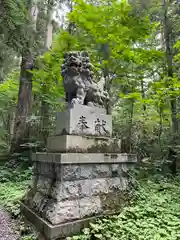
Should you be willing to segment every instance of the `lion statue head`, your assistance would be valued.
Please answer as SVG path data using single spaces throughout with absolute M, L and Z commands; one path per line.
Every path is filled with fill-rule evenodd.
M 90 59 L 87 53 L 85 52 L 69 52 L 65 54 L 64 59 L 64 63 L 62 66 L 62 72 L 64 88 L 66 95 L 66 101 L 69 103 L 78 103 L 84 105 L 88 105 L 100 107 L 105 107 L 106 104 L 109 99 L 109 97 L 108 93 L 104 90 L 104 86 L 105 82 L 102 81 L 102 79 L 97 83 L 96 84 L 93 80 L 93 74 L 94 76 L 92 69 L 93 67 L 90 61 Z

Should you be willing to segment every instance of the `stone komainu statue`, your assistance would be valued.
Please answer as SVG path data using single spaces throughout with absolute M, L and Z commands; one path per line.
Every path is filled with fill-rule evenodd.
M 94 106 L 103 108 L 107 108 L 107 105 L 109 101 L 109 97 L 108 93 L 104 89 L 105 82 L 103 78 L 97 83 L 93 82 L 93 76 L 92 65 L 89 58 L 88 54 L 85 52 L 69 52 L 65 54 L 64 58 L 64 63 L 62 66 L 62 70 L 63 82 L 66 95 L 66 101 L 69 103 L 73 104 L 78 103 L 83 105 Z

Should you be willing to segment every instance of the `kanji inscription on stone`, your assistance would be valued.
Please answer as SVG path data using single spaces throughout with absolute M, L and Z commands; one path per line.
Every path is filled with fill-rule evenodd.
M 97 120 L 95 122 L 95 130 L 96 134 L 100 135 L 104 134 L 108 134 L 109 133 L 105 126 L 106 126 L 106 121 L 105 120 L 101 120 L 101 122 L 99 118 L 97 118 Z
M 87 124 L 86 117 L 82 116 L 79 118 L 78 127 L 81 131 L 87 130 L 85 129 L 89 128 Z

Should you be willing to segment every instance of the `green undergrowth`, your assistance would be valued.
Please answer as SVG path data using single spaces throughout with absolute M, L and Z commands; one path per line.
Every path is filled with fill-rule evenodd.
M 123 209 L 120 215 L 100 219 L 93 223 L 91 223 L 89 228 L 84 229 L 81 235 L 66 239 L 77 240 L 101 239 L 103 240 L 107 239 L 112 240 L 170 240 L 176 240 L 180 239 L 180 175 L 175 178 L 170 178 L 172 177 L 156 179 L 156 178 L 141 180 L 138 182 L 134 201 L 132 205 Z
M 81 234 L 67 239 L 76 240 L 122 240 L 176 240 L 180 239 L 180 176 L 172 177 L 171 176 L 163 177 L 160 175 L 150 177 L 136 181 L 134 197 L 130 206 L 124 208 L 120 214 L 109 217 L 105 217 L 89 224 L 89 228 L 84 229 Z M 31 173 L 31 169 L 25 170 L 18 173 L 18 171 L 9 171 L 3 168 L 0 174 L 0 204 L 6 208 L 7 210 L 11 212 L 12 216 L 18 219 L 20 215 L 19 205 L 18 202 L 23 196 L 29 183 Z M 30 229 L 25 228 L 22 222 L 21 223 L 20 229 L 23 240 L 32 240 L 36 238 L 34 232 Z
M 23 196 L 28 183 L 26 182 L 28 181 L 23 181 L 21 182 L 11 182 L 1 183 L 0 186 L 0 204 L 6 208 L 12 215 L 13 217 L 17 217 L 20 214 L 19 201 Z
M 20 206 L 19 201 L 21 200 L 25 193 L 29 184 L 30 184 L 32 174 L 32 170 L 33 169 L 29 168 L 25 170 L 19 169 L 14 170 L 3 166 L 0 166 L 0 205 L 10 213 L 13 219 L 15 219 L 17 224 L 16 225 L 15 231 L 20 232 L 21 236 L 19 240 L 32 240 L 36 239 L 36 234 L 32 228 L 31 226 L 25 225 L 21 217 L 20 210 Z
M 25 170 L 19 169 L 15 169 L 17 170 L 6 168 L 8 167 L 1 166 L 0 169 L 0 204 L 6 208 L 13 216 L 13 217 L 17 217 L 20 214 L 19 201 L 23 196 L 27 187 L 30 182 L 31 177 L 32 173 L 32 169 L 30 168 Z

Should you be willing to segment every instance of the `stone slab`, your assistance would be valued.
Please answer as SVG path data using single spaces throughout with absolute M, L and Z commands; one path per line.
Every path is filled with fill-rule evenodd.
M 37 175 L 39 180 L 41 180 L 45 179 L 43 184 L 42 185 L 42 181 L 36 181 L 36 186 L 35 183 L 33 184 L 37 190 L 45 195 L 48 195 L 49 193 L 48 189 L 51 189 L 50 185 L 54 184 L 54 179 L 58 180 L 59 181 L 71 181 L 73 182 L 79 180 L 105 178 L 111 178 L 111 176 L 114 180 L 116 177 L 127 177 L 127 171 L 133 167 L 136 164 L 132 162 L 130 163 L 99 163 L 93 164 L 95 163 L 86 164 L 88 163 L 76 164 L 65 164 L 49 162 L 35 162 L 34 169 L 34 174 Z M 51 181 L 50 181 L 46 179 L 51 179 Z M 47 187 L 47 190 L 44 188 Z
M 105 136 L 111 136 L 112 134 L 112 116 L 108 115 L 103 112 L 103 109 L 95 108 L 87 106 L 76 104 L 75 106 L 57 114 L 56 127 L 56 135 L 66 134 L 83 135 Z
M 80 233 L 81 230 L 87 227 L 88 227 L 89 223 L 95 221 L 98 217 L 102 217 L 100 216 L 93 217 L 82 219 L 83 220 L 78 220 L 71 222 L 57 225 L 53 225 L 51 224 L 47 221 L 40 217 L 26 205 L 22 202 L 20 202 L 21 213 L 22 213 L 27 220 L 28 221 L 33 224 L 36 228 L 45 238 L 45 240 L 54 240 L 61 239 Z M 113 214 L 112 210 L 110 213 L 106 212 L 106 214 Z
M 90 110 L 99 114 L 99 113 L 102 114 L 106 114 L 106 110 L 105 108 L 95 107 L 97 106 L 92 106 L 82 105 L 78 103 L 74 104 L 69 103 L 65 103 L 65 110 L 77 108 L 81 109 L 85 110 L 83 109 L 89 109 L 87 110 L 91 109 Z
M 32 155 L 32 159 L 33 161 L 42 162 L 51 162 L 65 164 L 79 164 L 84 163 L 88 164 L 93 163 L 136 163 L 137 161 L 137 156 L 134 154 L 127 154 L 105 153 L 107 154 L 99 153 L 39 153 L 41 152 Z
M 121 191 L 125 191 L 128 187 L 128 183 L 125 178 L 121 177 L 109 178 L 111 177 L 107 178 L 103 178 L 87 179 L 83 180 L 67 181 L 56 181 L 49 196 L 57 201 L 74 200 L 78 200 L 80 198 L 84 198 L 96 196 L 100 196 L 102 194 L 110 194 L 114 192 Z M 98 204 L 99 199 L 96 199 L 96 204 Z M 77 205 L 74 202 L 73 206 Z
M 43 214 L 46 220 L 47 219 L 51 224 L 56 225 L 62 223 L 73 221 L 81 218 L 79 210 L 79 201 L 75 199 L 76 200 L 72 200 L 58 201 L 50 200 L 45 207 L 43 211 Z
M 104 152 L 108 151 L 113 152 L 115 151 L 119 153 L 121 149 L 121 141 L 116 139 L 112 139 L 108 137 L 94 137 L 88 136 L 68 135 L 61 135 L 57 136 L 53 136 L 49 138 L 48 137 L 47 148 L 49 152 L 96 152 L 96 153 L 100 152 Z

